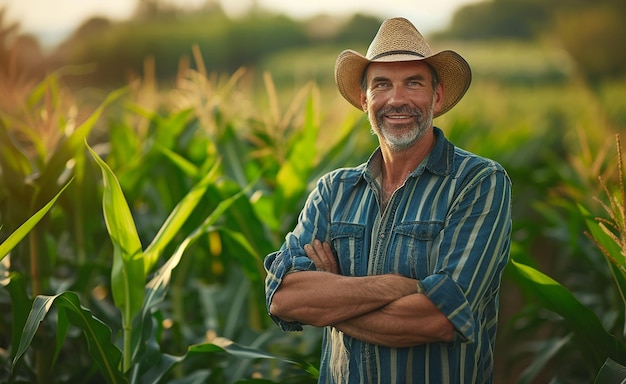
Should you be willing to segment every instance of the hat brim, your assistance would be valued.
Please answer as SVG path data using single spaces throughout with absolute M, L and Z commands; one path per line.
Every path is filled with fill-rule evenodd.
M 409 54 L 394 54 L 381 57 L 375 60 L 370 60 L 356 51 L 350 50 L 345 50 L 338 56 L 335 66 L 335 79 L 339 90 L 343 97 L 358 109 L 362 110 L 361 99 L 361 85 L 364 72 L 368 65 L 373 62 L 423 61 L 431 65 L 437 72 L 440 82 L 444 88 L 444 99 L 440 110 L 433 117 L 437 117 L 447 112 L 462 99 L 471 83 L 471 70 L 468 63 L 456 52 L 449 50 L 442 51 L 427 57 L 421 57 Z

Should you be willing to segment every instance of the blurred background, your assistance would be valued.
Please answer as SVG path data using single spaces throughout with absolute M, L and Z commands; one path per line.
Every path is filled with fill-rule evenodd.
M 64 0 L 53 4 L 43 0 L 2 1 L 2 68 L 7 69 L 12 59 L 22 72 L 41 77 L 52 70 L 69 66 L 75 67 L 77 72 L 73 81 L 114 87 L 143 72 L 144 62 L 148 56 L 155 62 L 155 76 L 166 81 L 175 77 L 181 59 L 191 56 L 191 45 L 198 44 L 207 68 L 212 71 L 233 71 L 242 66 L 273 70 L 279 77 L 288 74 L 302 76 L 296 80 L 301 83 L 309 79 L 324 80 L 330 76 L 327 65 L 330 59 L 316 52 L 320 60 L 291 61 L 315 49 L 329 48 L 329 57 L 343 47 L 366 48 L 381 19 L 393 16 L 405 16 L 432 40 L 435 49 L 443 39 L 467 43 L 509 41 L 511 50 L 527 49 L 526 61 L 517 63 L 520 81 L 525 81 L 522 76 L 543 75 L 553 82 L 575 74 L 592 81 L 624 75 L 626 57 L 619 44 L 624 35 L 621 19 L 623 9 L 620 1 L 603 0 L 591 5 L 586 2 L 573 0 L 554 1 L 548 5 L 532 0 L 447 0 L 428 5 L 399 0 L 382 3 L 370 1 L 322 1 L 298 3 L 276 0 L 225 1 L 179 0 L 92 1 Z M 501 60 L 508 56 L 513 63 L 520 60 L 499 48 L 489 50 L 490 58 L 478 49 L 460 49 L 469 56 L 478 75 L 492 75 Z M 291 60 L 277 68 L 281 55 L 292 53 Z
M 624 262 L 609 258 L 588 232 L 580 207 L 611 223 L 617 244 L 625 232 L 619 135 L 626 127 L 626 3 L 622 0 L 452 0 L 430 1 L 130 0 L 0 0 L 0 120 L 4 124 L 0 144 L 15 143 L 1 148 L 0 242 L 57 191 L 76 163 L 86 167 L 35 239 L 13 251 L 11 268 L 40 283 L 27 289 L 29 295 L 53 293 L 71 286 L 114 331 L 118 328 L 109 294 L 95 295 L 109 290 L 110 244 L 101 218 L 98 173 L 69 153 L 62 164 L 56 161 L 73 129 L 97 113 L 98 119 L 88 136 L 120 179 L 144 246 L 214 157 L 223 159 L 213 193 L 224 198 L 254 182 L 246 207 L 225 214 L 220 226 L 254 241 L 246 249 L 216 229 L 195 247 L 186 268 L 176 269 L 179 284 L 160 314 L 164 330 L 160 348 L 176 354 L 211 331 L 286 358 L 297 358 L 318 365 L 320 334 L 309 327 L 303 335 L 280 335 L 263 311 L 261 258 L 281 244 L 284 233 L 292 227 L 306 194 L 319 175 L 335 167 L 355 165 L 366 160 L 376 144 L 362 115 L 341 98 L 334 85 L 333 68 L 338 53 L 348 48 L 364 53 L 384 17 L 402 16 L 410 19 L 427 38 L 433 50 L 454 49 L 467 59 L 473 71 L 473 84 L 462 102 L 434 122 L 459 146 L 502 163 L 510 174 L 514 189 L 514 225 L 512 258 L 554 278 L 598 319 L 601 327 L 624 347 L 624 297 L 611 266 Z M 496 383 L 590 383 L 599 369 L 597 362 L 570 318 L 548 307 L 531 285 L 512 267 L 504 276 L 496 366 Z M 280 367 L 218 360 L 204 382 L 234 382 L 257 375 L 280 382 L 315 382 L 303 373 Z M 129 92 L 102 112 L 97 107 L 118 88 Z M 2 326 L 10 330 L 11 300 L 3 296 Z M 3 361 L 10 361 L 10 336 L 0 337 Z M 186 377 L 203 365 L 197 361 L 169 377 Z M 41 176 L 51 163 L 59 172 L 48 185 Z M 216 205 L 208 202 L 198 213 L 197 223 Z M 77 362 L 56 369 L 66 373 L 79 370 Z M 252 266 L 241 261 L 242 248 L 251 254 Z M 247 282 L 245 293 L 238 290 L 240 280 Z M 33 276 L 32 264 L 45 266 Z M 40 249 L 38 258 L 32 258 L 33 249 Z M 34 366 L 23 375 L 36 375 Z
M 330 1 L 307 2 L 298 4 L 276 0 L 252 1 L 212 1 L 196 0 L 87 2 L 65 0 L 57 4 L 34 0 L 5 2 L 3 17 L 7 35 L 12 34 L 7 40 L 19 38 L 24 51 L 30 45 L 32 70 L 40 73 L 55 66 L 93 62 L 94 59 L 106 57 L 116 63 L 115 68 L 109 68 L 103 81 L 124 81 L 129 72 L 139 73 L 146 55 L 153 56 L 158 63 L 158 78 L 173 78 L 180 58 L 190 54 L 190 45 L 196 43 L 201 46 L 208 68 L 216 70 L 233 70 L 243 65 L 258 65 L 273 54 L 306 47 L 366 41 L 377 20 L 395 15 L 401 15 L 410 19 L 425 33 L 444 27 L 450 20 L 455 9 L 474 0 L 445 0 L 425 9 L 405 1 L 390 2 L 384 5 L 374 2 L 345 1 L 337 4 Z M 108 66 L 102 61 L 98 66 L 101 72 Z M 98 45 L 87 42 L 97 38 L 102 38 Z M 350 20 L 360 13 L 365 20 Z M 15 22 L 20 28 L 9 32 Z M 38 56 L 46 56 L 46 62 L 42 62 Z

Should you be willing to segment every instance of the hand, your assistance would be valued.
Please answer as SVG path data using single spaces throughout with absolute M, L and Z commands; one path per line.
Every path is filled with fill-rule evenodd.
M 335 256 L 329 243 L 315 239 L 311 244 L 305 244 L 304 249 L 307 255 L 314 263 L 318 271 L 322 271 L 339 274 L 338 264 Z

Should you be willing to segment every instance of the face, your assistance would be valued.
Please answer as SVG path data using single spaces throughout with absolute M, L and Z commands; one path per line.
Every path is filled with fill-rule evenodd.
M 432 128 L 433 115 L 440 110 L 443 97 L 443 89 L 441 85 L 433 89 L 430 67 L 425 63 L 417 61 L 384 63 L 376 62 L 370 64 L 366 71 L 366 90 L 361 99 L 363 109 L 367 113 L 374 132 L 379 138 L 381 144 L 385 144 L 395 151 L 402 151 L 412 146 Z

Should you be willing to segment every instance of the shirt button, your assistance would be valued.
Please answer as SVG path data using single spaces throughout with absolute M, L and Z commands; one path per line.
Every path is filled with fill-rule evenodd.
M 385 237 L 385 233 L 381 233 L 380 236 L 381 239 L 384 239 Z

